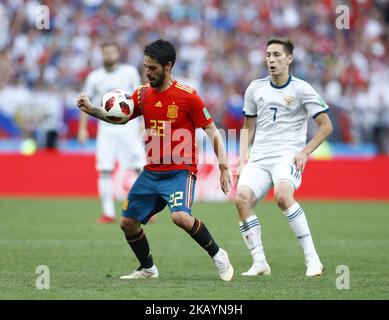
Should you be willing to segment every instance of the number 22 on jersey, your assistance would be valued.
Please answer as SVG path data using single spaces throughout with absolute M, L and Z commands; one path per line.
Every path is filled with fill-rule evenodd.
M 164 136 L 165 122 L 164 120 L 150 120 L 150 127 L 152 135 L 157 136 Z

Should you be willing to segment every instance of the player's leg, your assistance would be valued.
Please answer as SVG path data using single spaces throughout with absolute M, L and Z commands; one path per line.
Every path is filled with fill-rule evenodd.
M 172 219 L 175 224 L 187 232 L 209 255 L 213 260 L 219 273 L 220 278 L 225 281 L 230 281 L 233 277 L 234 270 L 230 262 L 229 257 L 226 251 L 218 246 L 218 245 L 203 222 L 200 220 L 191 216 L 189 212 L 185 211 L 176 211 L 172 213 Z
M 266 260 L 261 237 L 261 225 L 255 213 L 255 205 L 257 201 L 262 199 L 267 193 L 271 185 L 271 178 L 269 173 L 257 164 L 253 163 L 248 163 L 243 169 L 239 179 L 236 199 L 235 201 L 239 216 L 239 224 L 241 233 L 245 243 L 251 254 L 253 259 L 253 263 L 250 269 L 246 272 L 241 274 L 245 276 L 266 275 L 271 275 L 271 270 Z
M 107 223 L 114 222 L 115 218 L 115 211 L 113 195 L 113 186 L 112 171 L 98 171 L 98 188 L 100 199 L 102 209 L 102 213 L 101 217 L 96 221 L 99 223 Z
M 115 165 L 114 145 L 111 138 L 110 134 L 105 132 L 99 132 L 96 143 L 96 168 L 98 172 L 98 190 L 101 203 L 102 211 L 102 216 L 96 222 L 102 223 L 106 223 L 113 222 L 115 218 L 114 193 L 112 173 Z
M 225 281 L 230 281 L 233 276 L 233 269 L 226 251 L 220 248 L 203 222 L 191 215 L 192 206 L 195 190 L 196 177 L 192 174 L 185 171 L 180 171 L 160 185 L 161 195 L 167 203 L 171 212 L 172 221 L 178 226 L 187 232 L 208 254 L 213 260 L 218 270 L 220 278 Z
M 307 267 L 306 274 L 308 276 L 316 276 L 321 275 L 323 268 L 315 248 L 311 234 L 303 208 L 299 204 L 294 198 L 294 191 L 297 190 L 301 183 L 301 174 L 294 165 L 276 164 L 272 170 L 275 187 L 274 189 L 276 202 L 280 209 L 281 209 L 291 228 L 298 240 L 303 250 L 305 258 L 305 262 Z
M 159 275 L 157 267 L 154 264 L 152 256 L 150 253 L 150 249 L 148 241 L 144 231 L 140 226 L 140 222 L 132 218 L 121 217 L 120 224 L 121 228 L 125 235 L 126 240 L 130 247 L 134 253 L 140 264 L 140 267 L 129 275 L 125 275 L 120 277 L 122 279 L 131 279 L 154 278 L 158 278 Z
M 121 228 L 123 231 L 127 242 L 137 258 L 140 264 L 139 268 L 129 275 L 120 277 L 123 279 L 158 278 L 159 274 L 157 268 L 154 264 L 147 238 L 144 231 L 141 227 L 141 224 L 146 224 L 151 216 L 162 210 L 166 205 L 163 199 L 157 195 L 157 186 L 156 182 L 148 172 L 144 171 L 136 181 L 123 205 L 122 216 L 120 223 Z

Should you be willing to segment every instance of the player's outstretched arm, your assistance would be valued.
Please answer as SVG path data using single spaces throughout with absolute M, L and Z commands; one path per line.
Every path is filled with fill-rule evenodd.
M 93 105 L 88 97 L 84 94 L 80 94 L 78 97 L 77 102 L 77 107 L 82 111 L 88 114 L 89 115 L 106 122 L 116 124 L 123 124 L 127 122 L 116 123 L 108 120 L 105 118 L 100 108 L 97 107 Z
M 309 154 L 313 152 L 333 131 L 333 127 L 331 121 L 326 113 L 321 113 L 314 119 L 318 125 L 318 130 L 306 146 L 297 154 L 295 158 L 295 162 L 297 169 L 303 172 L 308 159 Z
M 222 191 L 227 195 L 232 186 L 232 180 L 229 168 L 227 162 L 226 151 L 223 140 L 218 130 L 213 122 L 212 123 L 204 127 L 203 128 L 207 134 L 212 144 L 219 163 L 219 168 L 221 172 L 220 180 Z

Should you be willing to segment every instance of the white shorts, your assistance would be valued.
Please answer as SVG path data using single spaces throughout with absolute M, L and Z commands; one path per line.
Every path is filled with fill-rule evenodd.
M 142 169 L 145 164 L 145 152 L 143 143 L 140 136 L 132 137 L 122 132 L 104 130 L 98 133 L 96 141 L 96 170 L 101 171 L 113 171 L 115 167 L 116 161 L 118 161 L 120 168 L 124 170 L 135 169 Z
M 257 199 L 260 200 L 265 197 L 271 187 L 280 181 L 288 181 L 294 189 L 297 190 L 301 184 L 302 179 L 301 172 L 297 170 L 295 165 L 276 161 L 271 164 L 264 164 L 259 161 L 255 162 L 248 162 L 242 170 L 238 183 L 238 188 L 243 185 L 247 185 L 254 193 Z

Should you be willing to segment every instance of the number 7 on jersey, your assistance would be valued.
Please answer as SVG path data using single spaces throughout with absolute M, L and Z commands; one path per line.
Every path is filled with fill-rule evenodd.
M 273 117 L 273 123 L 276 119 L 277 109 L 276 107 L 270 107 L 270 109 L 274 112 Z

